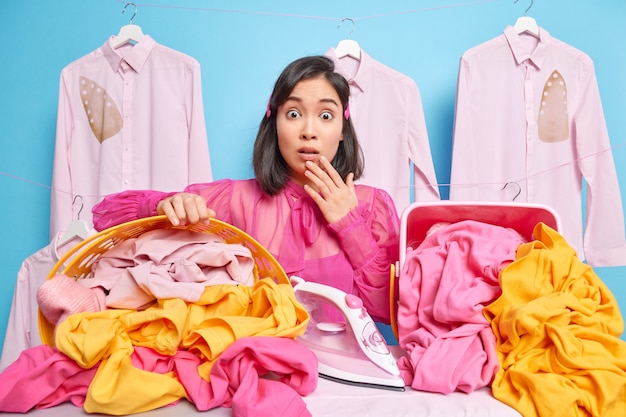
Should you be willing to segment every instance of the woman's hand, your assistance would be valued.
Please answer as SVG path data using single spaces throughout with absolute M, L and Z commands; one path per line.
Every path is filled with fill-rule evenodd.
M 307 171 L 304 173 L 311 182 L 313 186 L 305 184 L 304 188 L 318 206 L 327 222 L 331 223 L 342 218 L 358 205 L 358 200 L 353 181 L 353 173 L 348 174 L 345 183 L 326 157 L 320 157 L 321 167 L 309 161 L 306 163 Z
M 190 224 L 202 222 L 208 224 L 210 218 L 215 216 L 215 212 L 207 207 L 205 199 L 199 195 L 191 193 L 177 193 L 160 201 L 157 205 L 157 214 L 166 215 L 171 223 L 176 226 L 190 223 Z

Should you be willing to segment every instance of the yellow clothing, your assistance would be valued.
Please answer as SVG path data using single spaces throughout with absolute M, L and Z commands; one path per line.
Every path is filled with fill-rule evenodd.
M 88 391 L 84 408 L 89 413 L 101 413 L 115 415 L 133 414 L 159 408 L 186 397 L 183 387 L 172 373 L 162 375 L 134 368 L 131 362 L 133 346 L 149 347 L 164 355 L 174 355 L 179 347 L 194 353 L 206 361 L 198 368 L 199 375 L 208 381 L 212 364 L 227 347 L 241 337 L 258 336 L 272 336 L 294 338 L 304 333 L 309 318 L 308 313 L 296 300 L 290 284 L 277 284 L 271 279 L 261 279 L 252 287 L 228 285 L 219 285 L 207 287 L 198 303 L 188 304 L 179 299 L 160 300 L 154 305 L 143 311 L 113 309 L 95 313 L 82 313 L 71 316 L 57 327 L 55 343 L 58 349 L 73 359 L 82 367 L 87 368 L 100 364 Z
M 575 252 L 559 233 L 540 222 L 533 231 L 536 240 L 519 247 L 516 260 L 502 271 L 499 277 L 503 295 L 483 310 L 497 338 L 497 352 L 501 366 L 492 383 L 493 396 L 517 409 L 525 417 L 538 416 L 552 417 L 591 416 L 620 417 L 626 414 L 626 343 L 619 338 L 624 329 L 624 323 L 615 298 L 591 268 L 578 260 Z

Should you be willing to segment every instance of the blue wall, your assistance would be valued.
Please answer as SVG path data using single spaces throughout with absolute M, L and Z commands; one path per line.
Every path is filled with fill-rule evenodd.
M 361 0 L 320 0 L 307 2 L 243 0 L 152 0 L 145 4 L 138 2 L 138 13 L 134 21 L 159 42 L 195 57 L 202 67 L 206 119 L 215 178 L 246 178 L 251 176 L 250 157 L 253 139 L 274 80 L 282 68 L 293 59 L 307 54 L 321 54 L 346 36 L 352 28 L 349 21 L 338 29 L 340 18 L 351 17 L 357 23 L 351 37 L 373 58 L 413 78 L 420 88 L 438 181 L 446 185 L 449 180 L 451 140 L 458 61 L 464 51 L 498 35 L 524 13 L 530 2 L 507 0 L 399 0 L 386 2 Z M 0 229 L 0 263 L 3 267 L 0 277 L 0 347 L 3 339 L 17 273 L 24 259 L 48 244 L 49 200 L 60 70 L 69 63 L 95 49 L 130 20 L 132 7 L 122 14 L 124 3 L 117 0 L 5 0 L 0 7 L 0 129 L 0 192 L 2 196 L 2 218 Z M 621 187 L 622 196 L 626 195 L 626 119 L 623 101 L 626 96 L 626 52 L 622 28 L 626 17 L 626 2 L 619 0 L 537 0 L 528 13 L 554 36 L 588 53 L 594 61 Z M 626 267 L 600 268 L 596 271 L 617 297 L 622 310 L 626 311 Z

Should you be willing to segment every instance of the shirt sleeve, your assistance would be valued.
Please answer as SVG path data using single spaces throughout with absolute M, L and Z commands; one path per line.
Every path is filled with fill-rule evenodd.
M 200 64 L 194 60 L 193 70 L 189 77 L 189 91 L 187 97 L 189 97 L 188 109 L 189 139 L 190 144 L 189 149 L 189 184 L 211 181 L 213 180 L 208 141 L 207 136 L 204 112 L 202 89 Z
M 594 69 L 592 64 L 583 73 L 581 96 L 577 101 L 585 110 L 576 111 L 576 143 L 579 159 L 580 168 L 586 183 L 586 226 L 584 236 L 584 249 L 586 261 L 593 266 L 623 266 L 626 259 L 626 237 L 625 239 L 623 209 L 618 180 Z
M 232 210 L 230 205 L 232 197 L 235 181 L 226 179 L 215 181 L 209 184 L 204 183 L 192 184 L 185 189 L 186 192 L 197 194 L 203 197 L 207 202 L 207 206 L 216 212 L 216 218 L 230 224 L 233 224 Z
M 397 261 L 399 254 L 399 219 L 394 203 L 388 193 L 379 189 L 373 191 L 373 197 L 369 205 L 363 202 L 355 209 L 338 221 L 329 224 L 330 229 L 336 233 L 342 247 L 354 269 L 354 282 L 371 316 L 376 320 L 388 324 L 390 323 L 389 313 L 390 309 L 389 301 L 390 297 L 390 265 Z
M 100 231 L 127 222 L 156 215 L 156 207 L 159 201 L 167 196 L 175 194 L 151 190 L 129 190 L 108 195 L 99 203 L 92 208 L 93 221 L 95 230 Z
M 415 85 L 415 88 L 409 90 L 407 101 L 407 113 L 406 117 L 407 123 L 407 130 L 409 157 L 413 163 L 414 201 L 433 201 L 440 200 L 440 196 L 438 186 L 427 130 L 423 107 L 419 91 Z
M 471 102 L 471 82 L 469 62 L 464 54 L 460 61 L 458 74 L 454 121 L 452 155 L 449 196 L 449 200 L 478 200 L 480 197 L 477 186 L 467 183 L 468 179 L 474 179 L 478 177 L 477 170 L 481 167 L 467 162 L 478 160 L 475 154 L 480 147 L 471 145 L 475 142 L 472 134 L 475 130 Z
M 99 231 L 130 221 L 157 215 L 157 206 L 160 200 L 176 193 L 177 192 L 164 192 L 152 190 L 129 190 L 118 193 L 110 194 L 93 207 L 92 211 L 95 230 Z M 187 186 L 183 191 L 200 195 L 205 198 L 208 207 L 216 211 L 216 218 L 227 222 L 231 221 L 229 205 L 233 181 L 229 180 L 221 180 L 210 183 L 198 183 Z
M 56 236 L 57 233 L 64 230 L 73 218 L 72 207 L 72 196 L 69 154 L 69 150 L 73 126 L 72 121 L 74 117 L 71 104 L 67 68 L 61 72 L 57 115 L 57 119 L 51 189 L 50 218 L 50 237 Z
M 2 352 L 0 356 L 0 373 L 18 358 L 21 352 L 33 346 L 30 342 L 30 337 L 31 330 L 36 331 L 38 329 L 30 329 L 29 323 L 32 310 L 30 304 L 35 301 L 30 299 L 29 284 L 27 277 L 26 260 L 19 271 L 9 315 Z

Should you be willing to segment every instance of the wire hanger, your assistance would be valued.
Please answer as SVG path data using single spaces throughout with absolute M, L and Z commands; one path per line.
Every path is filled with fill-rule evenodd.
M 504 185 L 501 189 L 501 190 L 505 190 L 509 185 L 515 185 L 517 188 L 517 194 L 513 197 L 512 201 L 515 201 L 517 197 L 521 194 L 521 186 L 516 182 L 508 182 L 504 184 Z
M 359 61 L 361 57 L 361 49 L 357 41 L 350 39 L 350 35 L 354 32 L 356 25 L 355 21 L 351 18 L 343 18 L 337 27 L 338 29 L 342 26 L 344 21 L 349 20 L 352 24 L 352 28 L 345 39 L 340 41 L 335 49 L 335 52 L 338 58 L 342 58 L 346 56 L 349 56 Z
M 526 10 L 525 9 L 524 15 L 527 15 L 528 11 L 531 9 L 534 4 L 534 0 L 531 0 L 529 5 Z M 515 0 L 514 3 L 515 4 L 520 0 Z
M 79 197 L 81 201 L 81 205 L 79 211 L 77 215 L 77 220 L 73 220 L 68 226 L 63 236 L 58 240 L 57 246 L 61 246 L 73 239 L 76 238 L 83 240 L 91 235 L 91 231 L 89 226 L 86 221 L 80 220 L 80 215 L 84 207 L 84 201 L 81 195 L 76 195 L 73 200 L 72 207 L 73 207 Z
M 540 34 L 540 29 L 535 19 L 527 15 L 528 11 L 531 9 L 534 4 L 534 0 L 531 0 L 530 4 L 525 11 L 523 16 L 519 17 L 516 22 L 514 28 L 518 34 L 527 33 L 539 38 Z M 516 3 L 520 0 L 515 0 L 514 3 Z
M 138 43 L 142 39 L 144 35 L 142 30 L 140 26 L 133 24 L 133 20 L 137 14 L 137 7 L 135 3 L 130 2 L 125 4 L 125 5 L 121 13 L 125 13 L 127 7 L 132 5 L 134 8 L 133 14 L 130 19 L 129 24 L 122 26 L 118 34 L 112 41 L 112 47 L 117 48 L 121 46 L 130 42 Z

